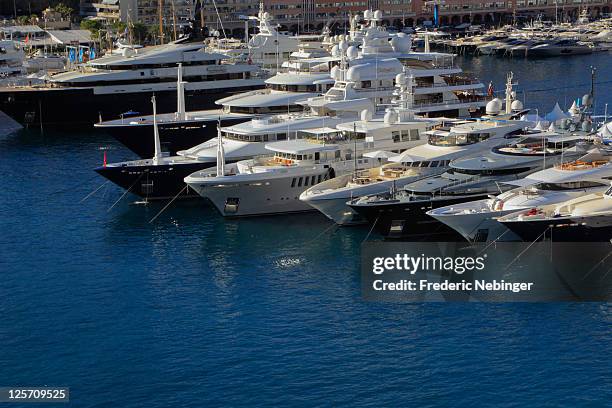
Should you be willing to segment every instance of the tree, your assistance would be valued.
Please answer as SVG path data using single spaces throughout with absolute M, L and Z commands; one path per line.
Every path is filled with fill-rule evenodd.
M 142 23 L 134 23 L 132 26 L 132 34 L 134 41 L 138 43 L 139 44 L 143 43 L 146 39 L 147 37 L 147 33 L 148 29 L 146 25 Z
M 86 20 L 82 20 L 79 26 L 83 29 L 89 30 L 92 34 L 93 39 L 94 38 L 98 38 L 99 34 L 99 30 L 103 28 L 103 24 L 98 20 L 95 20 L 90 19 Z

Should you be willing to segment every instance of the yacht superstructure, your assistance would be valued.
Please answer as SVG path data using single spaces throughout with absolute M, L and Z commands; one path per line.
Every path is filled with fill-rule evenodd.
M 582 143 L 587 137 L 583 135 L 571 135 L 547 134 L 543 131 L 541 135 L 537 134 L 525 137 L 508 145 L 495 147 L 491 151 L 478 156 L 456 160 L 451 163 L 450 169 L 441 175 L 427 178 L 405 185 L 402 189 L 394 190 L 389 193 L 367 196 L 350 201 L 349 206 L 376 226 L 377 230 L 386 236 L 400 237 L 425 234 L 435 230 L 455 233 L 452 229 L 438 222 L 425 213 L 431 209 L 484 198 L 491 194 L 502 193 L 511 188 L 503 182 L 521 179 L 532 173 L 557 164 L 574 160 L 587 150 L 587 146 Z
M 558 165 L 532 174 L 523 179 L 507 182 L 511 186 L 516 187 L 495 197 L 451 205 L 431 210 L 427 214 L 457 231 L 467 240 L 476 242 L 497 241 L 512 241 L 518 239 L 517 235 L 510 231 L 495 219 L 522 210 L 526 210 L 540 206 L 558 203 L 587 194 L 604 191 L 608 189 L 612 175 L 612 166 L 610 162 L 610 152 L 599 149 L 594 149 L 575 161 Z
M 557 242 L 609 242 L 612 238 L 612 186 L 606 191 L 584 195 L 561 203 L 535 207 L 506 215 L 497 220 L 527 243 L 541 240 L 549 240 Z
M 185 106 L 189 110 L 214 107 L 214 101 L 229 94 L 263 87 L 265 78 L 259 67 L 245 63 L 234 63 L 221 54 L 207 52 L 203 44 L 193 43 L 171 43 L 163 45 L 141 48 L 124 48 L 121 55 L 112 54 L 86 62 L 72 70 L 51 75 L 45 85 L 0 88 L 0 109 L 20 123 L 40 125 L 53 124 L 90 125 L 104 117 L 116 117 L 127 111 L 150 113 L 149 99 L 154 92 L 158 97 L 160 111 L 172 111 L 176 105 L 177 64 L 183 64 L 183 79 L 187 82 L 185 89 Z
M 400 188 L 419 179 L 443 173 L 448 169 L 451 161 L 460 157 L 465 157 L 489 150 L 493 147 L 508 142 L 507 138 L 522 134 L 528 122 L 499 120 L 492 116 L 489 120 L 470 121 L 446 119 L 424 134 L 428 139 L 427 143 L 408 150 L 402 154 L 389 156 L 389 163 L 377 168 L 368 169 L 356 174 L 328 180 L 305 191 L 300 198 L 340 225 L 346 225 L 366 222 L 345 203 L 358 197 L 385 192 L 392 188 Z M 408 127 L 414 119 L 414 89 L 412 85 L 414 78 L 403 73 L 398 76 L 398 107 L 383 120 L 365 122 L 359 126 L 369 130 L 382 128 L 397 139 L 409 137 L 402 127 L 405 120 Z M 492 113 L 498 113 L 501 106 L 500 102 L 490 101 L 487 110 Z M 506 105 L 510 108 L 512 101 L 508 98 Z M 339 129 L 350 124 L 342 124 Z M 509 86 L 508 95 L 512 92 Z
M 366 156 L 368 152 L 393 149 L 403 150 L 424 142 L 418 138 L 408 138 L 403 141 L 395 141 L 391 135 L 381 133 L 362 138 L 358 133 L 327 128 L 307 130 L 303 138 L 272 143 L 265 146 L 273 155 L 256 158 L 227 165 L 221 169 L 197 172 L 185 178 L 185 182 L 202 196 L 209 199 L 223 216 L 247 216 L 277 214 L 313 210 L 308 205 L 299 200 L 300 193 L 310 186 L 331 178 L 350 173 L 356 170 L 377 166 L 381 163 L 382 158 Z M 429 124 L 424 121 L 412 123 L 412 128 L 418 133 L 425 130 Z

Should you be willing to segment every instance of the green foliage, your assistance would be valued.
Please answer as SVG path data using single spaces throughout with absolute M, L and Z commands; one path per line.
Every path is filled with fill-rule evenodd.
M 133 38 L 135 43 L 141 44 L 145 42 L 147 38 L 148 30 L 148 26 L 142 23 L 134 23 L 131 29 Z
M 80 28 L 88 30 L 91 32 L 92 36 L 94 39 L 99 37 L 99 29 L 100 31 L 104 27 L 103 23 L 98 20 L 93 20 L 89 19 L 91 20 L 82 20 L 80 24 Z
M 69 1 L 68 5 L 65 1 L 53 0 L 49 2 L 49 8 L 60 13 L 64 18 L 70 18 L 74 14 L 75 6 L 74 1 Z M 76 1 L 76 7 L 79 8 L 79 3 Z

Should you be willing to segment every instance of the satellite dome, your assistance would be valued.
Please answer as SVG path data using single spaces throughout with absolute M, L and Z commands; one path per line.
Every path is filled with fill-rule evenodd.
M 363 121 L 367 121 L 371 120 L 373 115 L 372 114 L 371 110 L 367 109 L 365 109 L 361 111 L 361 120 Z
M 585 106 L 590 106 L 592 102 L 591 100 L 591 96 L 589 94 L 585 94 L 582 98 L 582 105 Z
M 401 85 L 405 84 L 407 79 L 405 74 L 404 73 L 400 73 L 396 75 L 395 80 L 396 84 L 400 84 Z
M 270 17 L 270 16 L 269 12 L 264 12 L 263 16 L 265 20 L 266 19 L 269 19 Z
M 341 40 L 339 46 L 339 47 L 342 51 L 346 51 L 347 50 L 349 46 L 347 42 L 343 40 Z
M 333 66 L 330 71 L 330 75 L 332 79 L 337 80 L 339 80 L 340 74 L 340 68 L 337 66 Z
M 373 14 L 371 10 L 366 10 L 364 13 L 364 19 L 369 20 L 371 20 L 373 16 Z
M 392 47 L 395 52 L 401 53 L 405 53 L 410 52 L 412 46 L 412 42 L 410 37 L 408 36 L 398 36 L 400 35 L 393 37 L 390 42 Z
M 356 69 L 356 67 L 352 67 L 348 69 L 347 74 L 347 80 L 350 81 L 355 82 L 359 82 L 360 80 L 360 75 L 361 77 L 359 70 Z
M 376 20 L 381 20 L 382 18 L 382 11 L 380 10 L 376 10 L 373 14 L 373 18 Z
M 398 120 L 398 115 L 396 111 L 394 110 L 389 110 L 385 113 L 384 118 L 384 123 L 387 124 L 392 124 L 397 122 Z
M 523 105 L 521 101 L 519 100 L 514 100 L 511 104 L 511 110 L 514 111 L 519 111 L 523 109 Z
M 334 45 L 332 48 L 331 53 L 333 57 L 340 57 L 340 50 L 338 45 Z
M 592 129 L 591 123 L 587 121 L 583 121 L 581 127 L 584 132 L 590 132 Z
M 351 46 L 347 48 L 346 52 L 346 56 L 350 59 L 354 59 L 358 57 L 358 51 L 357 47 L 353 46 Z
M 502 101 L 498 98 L 494 98 L 494 99 L 488 102 L 485 109 L 487 114 L 491 115 L 495 115 L 499 114 L 502 108 Z

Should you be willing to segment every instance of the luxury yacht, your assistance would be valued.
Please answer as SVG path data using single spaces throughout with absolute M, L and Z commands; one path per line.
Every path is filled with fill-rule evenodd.
M 362 63 L 348 66 L 344 59 L 336 75 L 338 79 L 333 86 L 323 97 L 310 98 L 302 103 L 307 113 L 293 113 L 261 117 L 230 126 L 222 127 L 218 124 L 218 137 L 214 138 L 188 149 L 179 151 L 173 156 L 159 154 L 157 160 L 147 159 L 110 164 L 95 170 L 117 184 L 148 200 L 164 199 L 174 195 L 181 190 L 182 194 L 191 195 L 193 191 L 185 187 L 184 178 L 197 170 L 213 166 L 218 159 L 219 143 L 223 149 L 226 163 L 242 160 L 269 153 L 265 146 L 272 142 L 300 138 L 310 129 L 332 129 L 337 124 L 356 119 L 360 113 L 367 119 L 372 119 L 376 102 L 382 100 L 387 103 L 391 100 L 393 92 L 393 80 L 395 73 L 401 71 L 402 67 L 397 59 L 383 59 L 379 61 L 366 60 Z M 379 80 L 379 86 L 374 88 L 362 88 L 362 81 L 372 81 Z M 156 141 L 154 151 L 158 151 Z M 160 140 L 159 146 L 160 152 L 162 148 Z
M 558 204 L 554 204 L 522 210 L 502 217 L 497 220 L 526 242 L 532 242 L 540 240 L 549 240 L 557 242 L 609 242 L 612 238 L 612 186 L 607 191 L 584 195 Z
M 527 122 L 507 119 L 521 115 L 524 111 L 519 101 L 512 101 L 512 75 L 509 75 L 506 93 L 506 109 L 503 114 L 501 100 L 491 100 L 487 106 L 488 119 L 476 121 L 454 120 L 445 119 L 433 129 L 424 133 L 428 138 L 427 143 L 410 149 L 399 155 L 387 155 L 390 163 L 380 167 L 368 169 L 358 173 L 327 180 L 308 189 L 299 198 L 318 210 L 335 222 L 341 225 L 364 223 L 364 219 L 346 204 L 349 200 L 368 195 L 382 193 L 392 188 L 399 188 L 420 179 L 443 173 L 448 170 L 451 161 L 461 157 L 466 157 L 490 150 L 492 147 L 507 143 L 509 138 L 524 134 L 524 129 L 528 126 Z M 366 132 L 379 131 L 390 132 L 396 138 L 407 136 L 406 126 L 410 126 L 413 119 L 413 90 L 411 85 L 413 78 L 401 73 L 396 81 L 400 86 L 399 107 L 394 110 L 395 114 L 385 119 L 359 123 L 358 127 Z M 337 126 L 341 129 L 351 125 L 347 123 Z
M 525 179 L 507 182 L 511 186 L 518 187 L 494 197 L 437 208 L 426 213 L 430 216 L 454 229 L 469 241 L 477 242 L 496 241 L 512 241 L 520 239 L 503 225 L 495 219 L 520 210 L 527 210 L 538 206 L 554 204 L 595 192 L 602 192 L 608 189 L 612 175 L 612 166 L 609 161 L 611 156 L 609 151 L 595 149 L 584 156 L 573 162 L 561 164 L 529 175 Z
M 437 232 L 457 234 L 454 230 L 427 215 L 427 210 L 485 198 L 491 194 L 502 193 L 511 188 L 503 182 L 521 179 L 532 173 L 556 164 L 574 160 L 585 153 L 584 135 L 562 135 L 542 133 L 524 137 L 508 145 L 495 147 L 489 152 L 476 157 L 458 159 L 452 162 L 449 170 L 441 175 L 427 178 L 406 185 L 401 189 L 393 189 L 387 193 L 368 196 L 349 201 L 349 206 L 374 225 L 380 233 L 390 238 L 421 237 Z
M 260 116 L 301 111 L 305 108 L 296 102 L 325 93 L 334 83 L 328 72 L 294 71 L 279 73 L 265 80 L 266 88 L 237 94 L 216 101 L 215 103 L 223 106 L 218 109 L 186 111 L 184 91 L 189 84 L 182 81 L 182 69 L 179 65 L 177 88 L 178 95 L 176 112 L 157 114 L 157 120 L 163 152 L 172 155 L 215 137 L 217 124 L 220 120 L 225 126 L 241 123 Z M 152 115 L 134 116 L 127 117 L 122 116 L 118 119 L 94 123 L 94 127 L 110 134 L 120 142 L 141 157 L 151 157 L 153 152 L 149 139 L 153 127 Z
M 185 178 L 185 182 L 203 197 L 208 198 L 223 216 L 246 216 L 278 214 L 292 212 L 311 211 L 311 207 L 299 200 L 299 195 L 307 188 L 328 179 L 351 173 L 356 170 L 377 166 L 384 159 L 376 156 L 367 157 L 367 153 L 394 149 L 401 151 L 425 142 L 418 137 L 395 140 L 390 133 L 378 133 L 366 138 L 363 133 L 326 128 L 304 131 L 303 138 L 272 143 L 265 146 L 273 155 L 256 158 L 224 166 L 220 169 L 197 172 Z M 412 123 L 408 130 L 417 135 L 431 125 L 426 121 Z
M 162 151 L 157 120 L 156 107 L 156 97 L 152 96 L 153 113 L 152 117 L 153 151 L 153 158 L 106 164 L 106 156 L 102 167 L 95 168 L 96 172 L 126 190 L 141 197 L 146 201 L 179 197 L 183 198 L 198 195 L 193 191 L 186 187 L 183 182 L 184 177 L 194 172 L 215 165 L 215 160 L 200 159 L 197 155 L 197 150 L 178 152 L 178 155 L 172 156 L 165 155 Z
M 92 60 L 71 70 L 50 75 L 46 83 L 42 85 L 8 87 L 0 88 L 0 109 L 17 121 L 25 125 L 54 125 L 89 126 L 105 117 L 119 117 L 123 112 L 132 111 L 150 113 L 149 99 L 154 92 L 158 98 L 160 110 L 166 112 L 174 110 L 176 100 L 177 64 L 183 63 L 183 77 L 188 83 L 185 88 L 185 105 L 188 110 L 212 108 L 216 100 L 234 93 L 263 87 L 265 76 L 259 67 L 245 63 L 234 63 L 222 54 L 208 53 L 202 43 L 176 43 L 140 48 L 124 48 L 121 55 L 112 54 Z
M 23 49 L 19 47 L 18 43 L 12 40 L 0 40 L 0 80 L 23 75 L 25 72 L 24 64 L 25 56 Z
M 542 43 L 529 48 L 528 53 L 529 56 L 542 57 L 556 56 L 589 54 L 593 52 L 593 48 L 592 44 L 587 43 L 575 40 L 576 39 L 559 39 L 561 40 L 549 41 Z

